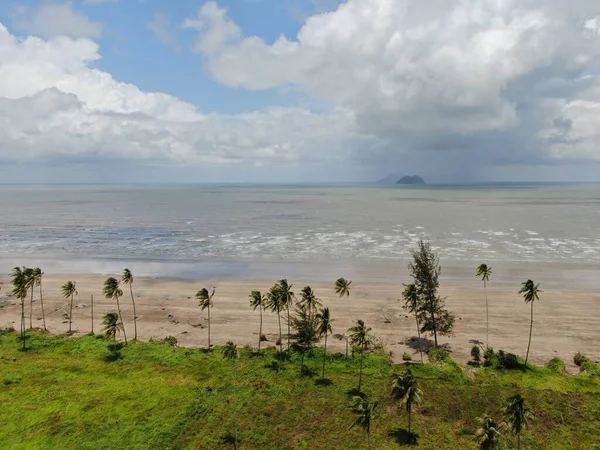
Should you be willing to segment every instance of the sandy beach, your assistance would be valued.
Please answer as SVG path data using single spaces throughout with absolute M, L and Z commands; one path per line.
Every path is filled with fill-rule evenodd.
M 135 279 L 134 290 L 138 314 L 138 340 L 161 339 L 170 335 L 176 337 L 180 346 L 198 347 L 207 346 L 207 314 L 198 307 L 193 295 L 201 288 L 216 288 L 212 313 L 212 343 L 218 345 L 232 340 L 239 345 L 257 345 L 259 315 L 249 307 L 248 296 L 251 290 L 267 291 L 274 281 L 256 279 L 202 280 L 140 278 Z M 595 291 L 545 289 L 540 300 L 535 304 L 534 327 L 530 360 L 542 365 L 555 356 L 563 359 L 572 370 L 576 370 L 572 360 L 574 353 L 580 350 L 596 360 L 600 358 L 597 340 L 600 309 L 598 295 Z M 344 333 L 356 319 L 363 319 L 398 362 L 406 351 L 418 360 L 418 352 L 405 344 L 416 332 L 415 319 L 404 312 L 400 299 L 401 284 L 354 282 L 350 298 L 337 298 L 330 283 L 309 283 L 324 304 L 330 308 L 334 321 L 334 333 Z M 102 318 L 107 312 L 116 311 L 116 304 L 104 298 L 101 291 L 105 275 L 66 275 L 46 275 L 42 281 L 47 327 L 52 333 L 63 333 L 69 328 L 62 314 L 68 310 L 68 302 L 60 294 L 60 286 L 67 280 L 76 281 L 79 294 L 75 300 L 73 327 L 77 335 L 91 332 L 91 296 L 94 295 L 94 332 L 100 332 Z M 486 341 L 484 290 L 476 279 L 466 287 L 451 283 L 442 284 L 440 293 L 447 298 L 447 306 L 456 316 L 454 336 L 440 338 L 440 343 L 449 345 L 456 360 L 467 362 L 473 340 Z M 529 323 L 529 308 L 516 293 L 507 283 L 492 284 L 488 289 L 490 308 L 490 346 L 523 355 L 526 351 Z M 10 278 L 0 278 L 0 327 L 19 327 L 20 307 L 16 299 L 10 297 Z M 133 309 L 128 287 L 123 285 L 124 293 L 121 303 L 128 337 L 133 337 Z M 270 341 L 262 344 L 273 346 L 277 338 L 277 318 L 273 313 L 264 312 L 264 332 Z M 33 327 L 42 327 L 39 297 L 37 291 L 34 296 Z M 332 338 L 328 345 L 332 350 L 345 351 L 345 342 Z M 308 283 L 291 280 L 296 293 Z M 25 322 L 29 324 L 29 298 Z

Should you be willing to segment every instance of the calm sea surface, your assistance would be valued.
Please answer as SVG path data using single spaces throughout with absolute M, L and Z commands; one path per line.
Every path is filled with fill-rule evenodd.
M 404 187 L 221 186 L 0 186 L 0 256 L 5 261 L 26 257 L 98 260 L 103 259 L 182 262 L 205 261 L 312 261 L 357 259 L 362 261 L 405 260 L 418 237 L 428 237 L 446 261 L 527 261 L 600 264 L 600 185 L 488 186 L 408 188 Z

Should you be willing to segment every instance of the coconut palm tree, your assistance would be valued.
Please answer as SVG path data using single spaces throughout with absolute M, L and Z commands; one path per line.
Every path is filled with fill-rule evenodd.
M 199 301 L 199 305 L 203 312 L 206 308 L 208 311 L 208 348 L 210 351 L 211 345 L 211 316 L 210 312 L 213 305 L 212 299 L 215 293 L 215 288 L 210 295 L 209 292 L 206 288 L 204 288 L 197 292 L 195 298 Z
M 42 314 L 43 328 L 45 332 L 47 329 L 46 327 L 45 316 L 43 300 L 42 289 L 42 281 L 43 273 L 40 268 L 35 268 L 33 274 L 35 286 L 39 286 L 40 303 L 41 305 Z
M 350 427 L 359 426 L 364 428 L 367 434 L 367 438 L 368 448 L 371 449 L 371 426 L 374 419 L 375 410 L 378 406 L 378 401 L 370 401 L 366 395 L 364 396 L 354 396 L 351 408 L 356 416 L 356 418 Z
M 319 324 L 316 317 L 309 312 L 306 308 L 298 307 L 297 306 L 296 313 L 292 318 L 292 327 L 294 331 L 291 336 L 301 354 L 301 363 L 300 368 L 301 374 L 305 373 L 306 368 L 304 365 L 305 356 L 319 340 L 319 334 L 318 332 Z
M 307 286 L 302 289 L 301 293 L 301 297 L 299 301 L 300 306 L 307 309 L 310 313 L 314 315 L 318 307 L 322 306 L 322 302 L 315 296 L 314 292 L 310 286 Z
M 534 419 L 533 415 L 529 409 L 525 407 L 524 398 L 519 394 L 518 394 L 508 398 L 504 410 L 504 415 L 511 430 L 517 437 L 518 450 L 520 450 L 521 436 L 522 429 L 527 427 L 528 419 Z
M 137 339 L 137 323 L 136 306 L 133 292 L 132 287 L 134 282 L 134 278 L 130 270 L 127 267 L 123 272 L 121 280 L 125 284 L 129 284 L 133 308 L 134 330 L 134 341 L 138 340 Z
M 230 340 L 223 348 L 223 357 L 231 361 L 232 365 L 233 388 L 234 392 L 234 419 L 235 439 L 234 444 L 236 450 L 238 447 L 238 435 L 237 412 L 237 404 L 236 381 L 236 363 L 238 356 L 237 348 L 235 344 Z
M 117 333 L 122 330 L 122 326 L 120 322 L 119 315 L 113 312 L 110 312 L 104 316 L 103 320 L 104 330 L 106 336 L 115 340 Z
M 277 314 L 279 330 L 279 337 L 278 341 L 280 354 L 282 351 L 282 347 L 283 343 L 282 340 L 281 315 L 281 311 L 286 307 L 283 303 L 282 297 L 279 292 L 279 285 L 275 284 L 269 291 L 267 297 L 267 301 L 265 305 L 268 308 L 273 312 Z
M 359 319 L 353 327 L 349 328 L 348 332 L 350 336 L 350 342 L 353 346 L 357 346 L 360 350 L 360 367 L 359 378 L 358 391 L 361 392 L 362 378 L 363 360 L 363 356 L 365 351 L 372 343 L 372 336 L 370 335 L 371 329 L 366 326 L 363 320 Z
M 527 365 L 530 348 L 532 332 L 533 322 L 533 311 L 534 301 L 539 299 L 539 294 L 543 292 L 539 288 L 539 284 L 535 284 L 532 280 L 528 280 L 522 283 L 522 286 L 518 293 L 522 295 L 526 304 L 531 304 L 529 339 L 526 356 L 525 365 Z
M 76 288 L 76 282 L 69 281 L 61 287 L 61 291 L 65 299 L 70 299 L 69 320 L 69 327 L 68 334 L 72 333 L 72 316 L 74 296 L 78 295 L 78 292 Z
M 23 274 L 26 287 L 29 291 L 30 288 L 30 300 L 29 323 L 29 329 L 33 329 L 32 323 L 33 303 L 33 297 L 35 285 L 34 269 L 25 267 L 23 267 Z
M 25 299 L 28 294 L 28 289 L 27 280 L 22 269 L 19 267 L 15 267 L 11 273 L 11 282 L 13 287 L 12 291 L 12 295 L 20 300 L 21 304 L 21 314 L 20 333 L 24 351 L 26 348 L 26 336 L 25 313 Z
M 91 333 L 93 336 L 94 332 L 94 298 L 92 294 L 91 296 Z
M 482 264 L 478 266 L 476 272 L 476 276 L 480 276 L 483 282 L 484 286 L 486 305 L 486 347 L 489 348 L 489 311 L 488 302 L 487 287 L 487 283 L 492 273 L 492 268 L 487 266 L 487 264 Z
M 414 376 L 410 370 L 409 370 L 403 375 L 398 374 L 393 377 L 392 388 L 392 395 L 395 400 L 400 401 L 400 405 L 405 405 L 408 416 L 408 431 L 412 436 L 411 425 L 411 414 L 413 405 L 419 405 L 422 401 L 423 394 L 419 387 L 418 381 Z
M 341 341 L 345 341 L 345 356 L 348 357 L 349 349 L 349 337 L 345 334 L 335 334 L 333 337 Z
M 108 277 L 105 281 L 103 289 L 104 298 L 116 300 L 118 311 L 118 313 L 125 342 L 127 345 L 127 338 L 121 311 L 120 306 L 119 298 L 123 295 L 123 291 L 120 289 L 120 285 L 119 280 L 113 277 Z
M 494 450 L 499 448 L 500 442 L 502 435 L 503 425 L 498 423 L 492 418 L 487 413 L 476 419 L 480 423 L 480 427 L 476 432 L 477 441 L 481 450 Z
M 328 307 L 326 307 L 321 309 L 319 313 L 315 316 L 318 322 L 318 334 L 325 337 L 324 341 L 323 354 L 322 380 L 325 380 L 325 367 L 327 355 L 327 342 L 328 334 L 332 333 L 332 324 L 334 321 L 330 316 L 330 312 Z
M 260 291 L 252 291 L 249 296 L 250 300 L 250 305 L 254 310 L 259 309 L 260 318 L 259 333 L 258 350 L 260 354 L 261 349 L 261 345 L 263 333 L 262 331 L 263 325 L 263 310 L 265 307 L 267 300 L 266 296 L 262 295 Z
M 350 294 L 350 286 L 352 282 L 344 278 L 341 278 L 337 279 L 334 285 L 335 293 L 339 295 L 340 298 L 346 296 L 347 298 Z
M 294 286 L 288 283 L 287 279 L 281 279 L 278 284 L 278 292 L 281 297 L 281 301 L 287 311 L 287 326 L 288 330 L 287 337 L 287 348 L 289 353 L 290 345 L 291 323 L 290 315 L 290 311 L 293 305 L 295 298 L 295 293 L 290 289 Z
M 418 291 L 414 283 L 409 284 L 403 284 L 404 288 L 402 295 L 405 302 L 403 308 L 409 312 L 415 315 L 418 339 L 419 350 L 421 359 L 421 363 L 423 364 L 423 355 L 418 314 L 419 304 L 419 296 Z

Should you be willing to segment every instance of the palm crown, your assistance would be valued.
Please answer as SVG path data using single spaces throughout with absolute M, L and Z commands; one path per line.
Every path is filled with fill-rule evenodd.
M 104 286 L 102 291 L 106 299 L 112 299 L 118 297 L 122 297 L 123 293 L 119 286 L 119 280 L 113 277 L 109 277 L 109 278 L 105 280 Z
M 260 291 L 252 291 L 250 295 L 249 294 L 250 301 L 250 305 L 254 310 L 258 308 L 264 308 L 264 304 L 266 299 L 265 296 L 262 295 Z
M 121 279 L 122 279 L 123 283 L 128 284 L 132 283 L 134 282 L 134 278 L 132 273 L 131 272 L 127 267 L 126 269 L 124 269 Z
M 112 312 L 105 315 L 103 319 L 104 330 L 106 334 L 106 336 L 111 338 L 115 338 L 117 333 L 121 329 L 121 325 L 119 322 L 119 317 L 117 313 Z
M 525 407 L 524 402 L 524 398 L 519 394 L 518 394 L 507 399 L 507 403 L 504 409 L 504 414 L 513 433 L 520 434 L 523 428 L 527 426 L 528 419 L 534 417 L 530 410 Z
M 65 299 L 78 295 L 78 292 L 76 288 L 76 282 L 71 281 L 67 281 L 61 288 L 61 291 Z
M 335 290 L 335 293 L 339 295 L 339 297 L 349 296 L 350 294 L 350 286 L 352 282 L 344 278 L 341 278 L 337 279 L 334 286 Z
M 237 347 L 232 341 L 228 341 L 224 347 L 223 348 L 223 357 L 231 361 L 234 361 L 237 357 Z
M 418 385 L 418 382 L 410 370 L 405 375 L 397 375 L 393 378 L 392 387 L 392 394 L 395 399 L 400 401 L 402 405 L 406 405 L 407 411 L 410 412 L 413 404 L 421 404 L 423 394 Z
M 330 311 L 328 307 L 324 307 L 326 308 L 321 309 L 319 313 L 316 316 L 319 325 L 317 330 L 319 335 L 323 335 L 332 333 L 332 327 L 333 319 L 330 318 Z
M 350 341 L 352 345 L 355 345 L 361 348 L 367 348 L 372 342 L 372 338 L 370 334 L 371 329 L 366 326 L 363 320 L 359 319 L 356 324 L 348 330 L 350 334 Z
M 539 288 L 539 284 L 536 284 L 530 279 L 522 283 L 522 286 L 518 293 L 523 295 L 524 300 L 526 304 L 540 299 L 538 294 L 542 292 Z
M 307 286 L 302 289 L 301 294 L 301 298 L 300 302 L 299 302 L 301 306 L 306 308 L 311 311 L 316 309 L 317 307 L 322 305 L 321 301 L 315 296 L 314 292 L 310 286 Z
M 22 300 L 27 297 L 28 289 L 26 278 L 24 273 L 21 267 L 15 267 L 11 273 L 11 281 L 13 285 L 12 295 Z
M 492 273 L 492 268 L 487 266 L 488 265 L 484 263 L 479 266 L 478 267 L 476 271 L 476 275 L 481 277 L 482 281 L 489 281 L 489 278 Z
M 40 268 L 37 268 L 33 269 L 33 277 L 35 285 L 35 286 L 39 286 L 41 282 L 43 274 L 43 273 Z
M 199 302 L 199 306 L 200 306 L 202 310 L 204 310 L 209 307 L 212 306 L 212 299 L 215 293 L 215 292 L 214 288 L 211 294 L 209 294 L 209 291 L 205 288 L 204 288 L 197 292 L 197 293 L 195 297 Z
M 498 448 L 503 427 L 503 424 L 499 424 L 491 417 L 487 413 L 477 419 L 481 426 L 476 432 L 476 437 L 481 449 L 486 450 L 492 450 Z

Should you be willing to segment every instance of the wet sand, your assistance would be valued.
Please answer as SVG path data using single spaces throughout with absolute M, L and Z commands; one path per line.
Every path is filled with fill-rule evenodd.
M 247 279 L 196 280 L 139 277 L 133 285 L 138 317 L 138 340 L 161 339 L 170 335 L 176 337 L 180 346 L 198 347 L 207 346 L 207 311 L 202 312 L 194 299 L 195 292 L 204 287 L 216 289 L 211 316 L 212 344 L 219 345 L 231 340 L 240 345 L 258 345 L 259 313 L 249 307 L 248 294 L 253 290 L 267 291 L 275 280 Z M 595 360 L 600 359 L 599 331 L 600 317 L 600 294 L 594 290 L 580 290 L 571 288 L 559 289 L 560 283 L 549 283 L 547 289 L 542 282 L 543 293 L 534 310 L 534 325 L 530 361 L 542 365 L 555 356 L 562 359 L 575 371 L 572 360 L 575 352 L 582 351 Z M 404 344 L 416 334 L 415 319 L 403 310 L 400 296 L 402 285 L 389 279 L 372 282 L 355 280 L 350 298 L 338 298 L 334 292 L 332 283 L 309 283 L 323 303 L 331 309 L 334 333 L 344 333 L 358 318 L 363 319 L 398 362 L 406 351 L 418 360 L 418 351 Z M 116 311 L 116 304 L 102 296 L 101 289 L 106 275 L 44 275 L 43 290 L 47 327 L 52 333 L 63 333 L 69 328 L 63 316 L 68 309 L 68 302 L 60 295 L 60 286 L 67 280 L 76 281 L 79 294 L 74 301 L 73 328 L 78 335 L 91 332 L 91 295 L 94 296 L 94 332 L 100 332 L 102 318 L 107 312 Z M 473 340 L 486 341 L 484 290 L 480 282 L 468 272 L 469 278 L 449 270 L 442 280 L 441 295 L 446 297 L 447 306 L 457 317 L 453 336 L 439 338 L 439 342 L 450 346 L 454 358 L 463 362 L 468 361 Z M 489 340 L 492 347 L 525 356 L 527 346 L 530 310 L 517 293 L 520 283 L 501 277 L 497 283 L 492 282 L 488 289 L 490 320 Z M 20 307 L 17 300 L 6 295 L 10 292 L 10 279 L 5 276 L 0 278 L 0 327 L 19 327 Z M 134 333 L 132 304 L 128 286 L 122 286 L 124 293 L 121 302 L 128 338 L 132 338 Z M 277 338 L 277 319 L 275 314 L 265 311 L 263 331 L 270 341 L 262 345 L 274 346 Z M 42 327 L 40 302 L 37 289 L 34 296 L 33 327 Z M 345 342 L 332 338 L 327 345 L 332 350 L 345 351 Z M 308 283 L 290 278 L 296 293 Z M 29 324 L 29 298 L 25 322 Z M 518 281 L 525 277 L 519 273 Z

